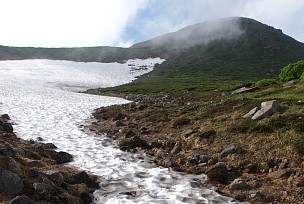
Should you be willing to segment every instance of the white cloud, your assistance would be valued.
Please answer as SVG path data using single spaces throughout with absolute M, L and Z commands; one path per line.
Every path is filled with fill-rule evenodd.
M 113 0 L 109 1 L 91 0 L 35 0 L 0 0 L 0 6 L 1 10 L 0 15 L 1 28 L 0 37 L 0 45 L 19 46 L 59 47 L 88 46 L 97 46 L 118 44 L 122 34 L 128 22 L 134 18 L 138 10 L 146 6 L 147 0 Z
M 295 38 L 300 41 L 304 42 L 303 28 L 304 26 L 304 0 L 225 0 L 192 0 L 184 1 L 186 0 L 165 1 L 165 3 L 160 0 L 153 0 L 149 2 L 161 2 L 164 6 L 157 16 L 148 20 L 143 25 L 143 34 L 152 37 L 179 29 L 185 26 L 199 22 L 213 19 L 234 16 L 240 16 L 253 18 L 264 23 L 283 30 L 283 32 Z

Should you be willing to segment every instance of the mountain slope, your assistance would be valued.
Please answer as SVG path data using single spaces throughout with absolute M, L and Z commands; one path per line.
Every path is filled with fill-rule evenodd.
M 152 72 L 131 84 L 112 89 L 121 91 L 134 92 L 133 90 L 139 92 L 180 91 L 203 90 L 216 89 L 228 83 L 236 84 L 258 79 L 276 77 L 282 67 L 290 63 L 304 58 L 304 44 L 299 42 L 288 36 L 282 33 L 282 31 L 266 25 L 252 19 L 235 17 L 202 23 L 187 27 L 179 31 L 172 33 L 141 43 L 135 45 L 131 48 L 143 48 L 151 50 L 165 50 L 169 55 L 167 61 L 160 65 Z

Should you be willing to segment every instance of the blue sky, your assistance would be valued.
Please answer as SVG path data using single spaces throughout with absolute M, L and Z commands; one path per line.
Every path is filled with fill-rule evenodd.
M 71 0 L 0 0 L 0 6 L 1 10 L 0 15 L 1 26 L 0 39 L 0 45 L 15 46 L 50 47 L 117 46 L 122 46 L 126 47 L 138 42 L 144 41 L 166 33 L 176 31 L 188 25 L 204 21 L 233 16 L 241 16 L 253 18 L 259 21 L 283 30 L 284 33 L 291 36 L 299 41 L 304 42 L 304 0 L 298 0 L 183 0 Z

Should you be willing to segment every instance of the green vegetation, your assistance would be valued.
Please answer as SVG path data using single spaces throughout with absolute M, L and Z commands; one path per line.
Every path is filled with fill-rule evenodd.
M 250 19 L 240 18 L 240 24 L 242 29 L 247 31 L 237 39 L 229 40 L 216 40 L 206 44 L 199 44 L 179 50 L 175 50 L 174 43 L 179 43 L 174 41 L 174 37 L 169 38 L 172 35 L 176 35 L 180 32 L 165 35 L 156 39 L 165 43 L 155 45 L 153 40 L 137 44 L 133 48 L 138 48 L 153 50 L 167 50 L 168 54 L 167 60 L 152 71 L 134 82 L 129 84 L 117 87 L 99 90 L 105 94 L 112 93 L 146 94 L 151 93 L 173 93 L 202 92 L 212 90 L 228 91 L 240 85 L 250 82 L 265 78 L 276 78 L 280 72 L 280 69 L 290 63 L 304 58 L 304 45 L 285 35 L 280 31 L 271 27 Z M 272 79 L 270 80 L 264 80 L 257 83 L 258 86 L 266 86 L 276 82 Z M 200 37 L 197 33 L 193 33 L 189 39 L 196 39 Z M 170 43 L 166 43 L 167 38 L 173 45 L 170 49 Z
M 269 86 L 273 84 L 277 84 L 278 83 L 277 79 L 262 79 L 258 81 L 254 84 L 258 87 L 265 87 Z
M 279 76 L 280 80 L 284 82 L 287 81 L 297 79 L 304 78 L 303 73 L 304 75 L 304 60 L 302 60 L 295 63 L 291 63 L 283 68 Z

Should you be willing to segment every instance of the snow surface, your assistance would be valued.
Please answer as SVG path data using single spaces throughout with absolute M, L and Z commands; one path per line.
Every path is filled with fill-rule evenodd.
M 206 179 L 205 175 L 189 175 L 182 173 L 172 172 L 168 169 L 155 166 L 152 158 L 145 155 L 122 152 L 117 148 L 116 144 L 104 135 L 97 135 L 90 133 L 83 129 L 83 125 L 91 121 L 91 112 L 97 107 L 128 103 L 129 101 L 120 98 L 89 95 L 76 92 L 92 88 L 114 86 L 130 82 L 137 76 L 151 71 L 156 63 L 161 63 L 165 60 L 157 58 L 142 60 L 130 60 L 123 64 L 115 63 L 85 63 L 65 61 L 39 60 L 0 61 L 0 114 L 8 113 L 13 120 L 15 132 L 24 139 L 35 139 L 42 136 L 44 142 L 50 142 L 55 144 L 59 151 L 66 151 L 74 156 L 74 160 L 71 164 L 81 169 L 86 170 L 103 178 L 100 189 L 94 193 L 96 203 L 205 203 L 236 203 L 230 198 L 222 196 L 211 189 L 197 187 Z M 144 64 L 146 69 L 137 69 Z M 134 195 L 125 195 L 131 191 Z

